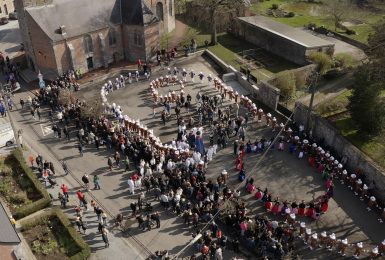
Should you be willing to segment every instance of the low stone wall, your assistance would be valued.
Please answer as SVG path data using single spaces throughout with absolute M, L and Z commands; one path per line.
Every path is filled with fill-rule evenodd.
M 327 146 L 332 147 L 333 151 L 333 154 L 337 155 L 341 158 L 346 157 L 347 159 L 346 168 L 352 171 L 358 168 L 362 170 L 366 177 L 365 181 L 368 185 L 373 184 L 376 197 L 383 202 L 385 202 L 385 174 L 381 168 L 377 164 L 341 135 L 340 131 L 333 126 L 330 122 L 316 114 L 312 112 L 311 119 L 311 123 L 313 131 L 313 136 L 320 140 L 322 139 Z M 294 114 L 294 119 L 296 123 L 306 125 L 308 112 L 308 108 L 300 103 L 296 103 L 296 110 Z
M 255 84 L 253 84 L 247 80 L 246 76 L 241 73 L 226 63 L 209 50 L 205 50 L 204 54 L 217 64 L 221 69 L 227 73 L 235 73 L 237 81 L 248 91 L 252 94 L 253 97 L 270 108 L 276 110 L 278 105 L 280 92 L 277 88 L 266 82 L 260 81 Z

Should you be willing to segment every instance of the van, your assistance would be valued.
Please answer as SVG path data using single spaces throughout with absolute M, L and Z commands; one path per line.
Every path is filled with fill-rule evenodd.
M 14 143 L 15 145 L 15 136 L 10 122 L 4 118 L 0 118 L 0 148 L 6 146 L 12 146 Z

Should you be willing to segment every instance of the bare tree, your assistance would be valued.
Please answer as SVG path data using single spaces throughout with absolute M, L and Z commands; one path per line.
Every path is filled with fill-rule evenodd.
M 83 118 L 94 118 L 96 119 L 100 117 L 103 113 L 103 104 L 100 96 L 99 95 L 95 95 L 93 98 L 83 102 L 82 103 L 80 107 L 80 111 L 82 119 Z
M 58 103 L 63 106 L 67 106 L 75 103 L 76 99 L 76 98 L 75 94 L 68 89 L 61 89 L 58 96 Z
M 323 11 L 325 15 L 327 18 L 332 20 L 334 24 L 334 29 L 335 31 L 342 26 L 342 22 L 346 20 L 352 16 L 353 9 L 354 5 L 350 0 L 324 0 L 323 3 L 324 4 Z
M 209 17 L 207 18 L 207 22 L 210 23 L 211 30 L 211 44 L 215 45 L 216 43 L 217 45 L 217 23 L 218 15 L 221 13 L 228 12 L 229 10 L 233 10 L 238 8 L 243 5 L 245 5 L 245 0 L 196 0 L 198 4 L 199 4 L 203 7 L 206 7 L 208 11 Z

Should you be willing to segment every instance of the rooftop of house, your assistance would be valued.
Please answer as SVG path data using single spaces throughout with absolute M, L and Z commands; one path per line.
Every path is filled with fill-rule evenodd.
M 282 37 L 301 45 L 307 48 L 314 48 L 328 46 L 334 46 L 334 43 L 328 41 L 308 33 L 303 30 L 289 26 L 285 24 L 278 22 L 266 17 L 259 15 L 254 16 L 244 17 L 239 17 L 237 18 L 243 22 Z
M 107 28 L 111 25 L 121 24 L 138 25 L 147 25 L 158 21 L 155 16 L 148 7 L 144 4 L 143 0 L 128 0 L 124 1 L 116 0 L 53 0 L 52 4 L 39 6 L 27 7 L 26 10 L 31 17 L 50 39 L 54 42 L 60 41 L 64 39 L 74 37 L 102 29 Z M 61 32 L 64 25 L 65 30 L 65 34 Z

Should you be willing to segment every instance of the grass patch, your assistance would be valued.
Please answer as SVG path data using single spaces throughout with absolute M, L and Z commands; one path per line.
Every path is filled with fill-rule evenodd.
M 90 254 L 90 248 L 72 226 L 72 225 L 66 216 L 58 208 L 54 208 L 32 219 L 21 223 L 23 235 L 37 258 L 38 259 L 70 259 L 74 260 L 87 259 Z
M 348 115 L 338 119 L 334 122 L 336 126 L 341 132 L 341 134 L 364 153 L 371 158 L 378 164 L 385 169 L 385 140 L 384 135 L 374 136 L 367 136 L 359 131 L 357 129 L 353 121 L 349 115 Z
M 316 112 L 323 117 L 329 117 L 334 115 L 340 113 L 347 111 L 347 107 L 349 103 L 349 98 L 352 94 L 351 90 L 346 89 L 345 91 L 344 91 L 339 95 L 331 99 L 326 100 L 320 104 L 316 107 Z

